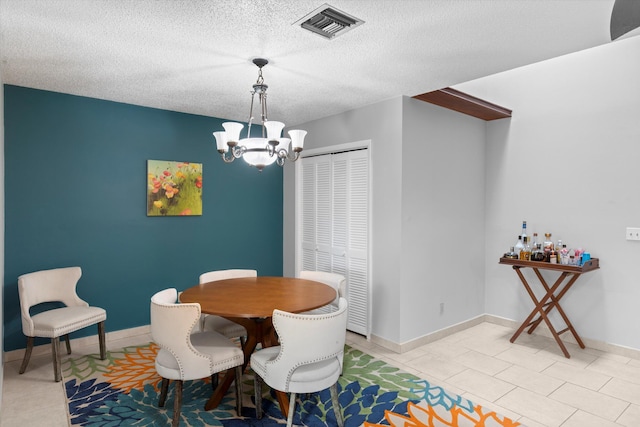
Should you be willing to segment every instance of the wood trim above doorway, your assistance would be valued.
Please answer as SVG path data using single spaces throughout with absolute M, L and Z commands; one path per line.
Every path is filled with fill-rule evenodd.
M 508 109 L 489 102 L 449 87 L 414 96 L 412 98 L 427 102 L 487 121 L 511 117 L 512 111 Z

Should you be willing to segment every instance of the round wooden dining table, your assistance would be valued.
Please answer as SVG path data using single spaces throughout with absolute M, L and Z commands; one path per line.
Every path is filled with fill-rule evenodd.
M 221 316 L 240 324 L 247 329 L 247 337 L 243 350 L 245 359 L 243 369 L 248 365 L 251 355 L 259 342 L 263 348 L 277 344 L 271 318 L 274 309 L 297 313 L 312 310 L 329 304 L 338 296 L 335 289 L 323 283 L 305 279 L 285 277 L 254 277 L 227 279 L 200 284 L 187 289 L 179 296 L 182 303 L 200 303 L 202 313 Z M 218 406 L 234 379 L 234 375 L 230 369 L 205 405 L 205 410 L 210 410 Z M 282 413 L 286 418 L 288 409 L 288 400 L 286 394 L 279 392 L 277 394 Z

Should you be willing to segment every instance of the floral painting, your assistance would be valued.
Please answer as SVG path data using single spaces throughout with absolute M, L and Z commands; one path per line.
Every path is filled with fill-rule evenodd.
M 202 215 L 202 164 L 185 162 L 152 160 L 148 160 L 147 165 L 147 216 L 185 216 Z

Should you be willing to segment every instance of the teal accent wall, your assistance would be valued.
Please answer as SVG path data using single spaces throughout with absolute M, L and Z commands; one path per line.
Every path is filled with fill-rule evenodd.
M 181 290 L 197 284 L 199 275 L 206 271 L 229 268 L 254 268 L 261 275 L 282 275 L 282 169 L 275 165 L 259 172 L 240 159 L 231 164 L 223 163 L 216 150 L 212 131 L 222 130 L 222 119 L 179 113 L 21 87 L 5 85 L 5 204 L 4 351 L 25 348 L 26 340 L 22 332 L 17 285 L 18 275 L 39 270 L 71 266 L 82 266 L 83 274 L 78 285 L 78 294 L 91 304 L 103 307 L 107 312 L 106 330 L 113 331 L 149 324 L 149 299 L 157 291 L 171 286 Z M 149 159 L 203 163 L 203 215 L 195 217 L 146 217 L 147 163 Z M 72 334 L 72 338 L 95 334 L 94 327 Z

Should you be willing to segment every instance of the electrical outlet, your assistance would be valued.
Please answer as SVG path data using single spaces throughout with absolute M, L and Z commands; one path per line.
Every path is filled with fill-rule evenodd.
M 640 241 L 640 228 L 628 227 L 626 229 L 626 239 L 629 240 L 636 241 Z

